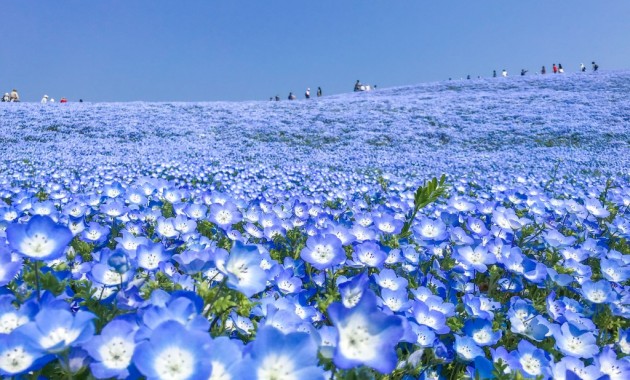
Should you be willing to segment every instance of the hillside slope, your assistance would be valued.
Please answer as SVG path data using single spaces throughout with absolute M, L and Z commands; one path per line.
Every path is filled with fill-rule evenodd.
M 557 75 L 453 81 L 377 90 L 369 93 L 353 93 L 295 102 L 185 103 L 10 104 L 0 104 L 0 143 L 3 161 L 57 162 L 68 166 L 113 164 L 150 164 L 172 162 L 219 163 L 225 165 L 256 163 L 264 165 L 301 165 L 349 170 L 375 168 L 402 173 L 432 173 L 495 169 L 523 172 L 546 170 L 557 164 L 566 165 L 568 169 L 621 173 L 630 168 L 630 71 L 609 73 Z

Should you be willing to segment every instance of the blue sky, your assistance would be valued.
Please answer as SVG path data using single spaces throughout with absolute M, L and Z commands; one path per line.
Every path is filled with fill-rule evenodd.
M 325 94 L 351 91 L 356 80 L 385 87 L 471 76 L 489 76 L 493 70 L 505 69 L 514 74 L 522 68 L 532 71 L 560 62 L 569 71 L 575 71 L 581 62 L 597 60 L 602 69 L 628 69 L 630 64 L 630 0 L 535 0 L 519 1 L 473 0 L 429 1 L 323 0 L 311 1 L 285 0 L 185 0 L 25 1 L 0 1 L 0 23 L 4 32 L 0 44 L 0 91 L 19 90 L 24 101 L 38 101 L 44 93 L 56 98 L 83 99 L 91 101 L 136 101 L 264 100 L 276 94 L 285 99 L 290 90 L 301 96 L 305 89 L 321 86 Z

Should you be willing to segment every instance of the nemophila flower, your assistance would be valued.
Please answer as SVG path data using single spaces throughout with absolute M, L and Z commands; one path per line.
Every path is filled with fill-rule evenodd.
M 90 365 L 90 370 L 93 376 L 99 379 L 111 378 L 113 377 L 121 379 L 126 378 L 130 375 L 129 369 L 136 346 L 134 339 L 138 326 L 127 321 L 123 320 L 113 320 L 104 327 L 100 335 L 95 336 L 82 346 L 94 360 Z
M 624 354 L 629 355 L 630 355 L 630 329 L 622 330 L 624 329 L 619 329 L 618 332 L 618 338 L 619 336 L 617 343 L 618 346 Z
M 597 347 L 595 335 L 592 332 L 580 330 L 571 323 L 564 323 L 561 327 L 553 326 L 552 331 L 556 342 L 556 346 L 564 355 L 587 359 L 591 358 L 599 352 L 599 348 Z
M 486 297 L 482 296 L 477 297 L 470 294 L 465 294 L 463 298 L 463 304 L 466 311 L 470 316 L 475 317 L 491 320 L 494 318 L 493 310 L 501 309 L 500 303 L 494 301 Z
M 91 270 L 87 273 L 87 277 L 91 280 L 106 287 L 115 287 L 128 282 L 133 277 L 133 272 L 128 264 L 128 260 L 121 266 L 117 266 L 118 259 L 126 257 L 126 253 L 121 250 L 109 251 L 108 249 L 104 249 L 99 253 L 101 254 L 100 261 L 92 266 Z M 114 260 L 110 263 L 109 259 L 113 257 Z
M 8 226 L 6 231 L 7 239 L 11 248 L 14 249 L 24 256 L 34 260 L 53 260 L 62 256 L 65 249 L 72 239 L 72 232 L 66 227 L 55 223 L 48 216 L 34 216 L 25 224 L 12 223 Z
M 556 248 L 559 247 L 566 247 L 571 245 L 575 242 L 576 238 L 572 236 L 566 236 L 554 229 L 544 234 L 545 241 L 552 247 Z
M 602 280 L 595 282 L 588 280 L 583 282 L 581 292 L 586 299 L 592 303 L 599 304 L 611 302 L 617 298 L 616 294 L 613 290 L 610 283 L 606 280 Z
M 355 236 L 356 240 L 361 242 L 369 240 L 376 240 L 376 233 L 373 228 L 365 227 L 355 222 L 350 230 L 350 233 Z
M 285 294 L 291 294 L 300 292 L 302 289 L 302 281 L 299 277 L 295 277 L 292 270 L 288 269 L 283 271 L 276 277 L 275 281 L 279 291 Z
M 374 242 L 368 241 L 359 244 L 355 246 L 353 256 L 356 262 L 362 264 L 363 266 L 374 267 L 378 268 L 382 266 L 385 261 L 387 254 L 382 250 L 380 245 Z
M 0 375 L 11 377 L 34 371 L 39 369 L 55 357 L 41 349 L 37 344 L 30 341 L 21 336 L 15 335 L 0 335 Z
M 626 265 L 622 260 L 612 259 L 607 259 L 603 258 L 600 262 L 602 275 L 604 276 L 604 278 L 612 282 L 622 283 L 630 278 L 630 266 Z
M 366 291 L 354 308 L 347 308 L 340 303 L 332 303 L 328 308 L 328 314 L 339 335 L 333 360 L 336 366 L 343 369 L 348 369 L 363 365 L 370 367 L 382 373 L 389 373 L 395 369 L 397 361 L 395 348 L 403 333 L 400 319 L 395 316 L 388 316 L 378 310 L 376 304 L 376 296 L 370 291 Z
M 16 308 L 13 304 L 16 300 L 14 296 L 6 294 L 0 296 L 0 335 L 5 334 L 9 334 L 19 327 L 27 323 L 33 319 L 37 311 L 38 306 L 33 302 L 28 302 L 23 304 Z
M 473 217 L 469 217 L 467 220 L 467 226 L 470 231 L 474 234 L 479 237 L 485 236 L 489 232 L 485 224 L 482 220 Z
M 455 335 L 455 342 L 453 347 L 459 358 L 467 362 L 473 361 L 477 357 L 486 355 L 483 350 L 475 341 L 475 340 L 468 336 L 463 336 Z
M 211 364 L 211 374 L 208 380 L 237 380 L 239 375 L 239 369 L 241 369 L 243 345 L 240 341 L 227 338 L 222 336 L 212 340 L 211 346 L 207 359 Z
M 75 314 L 65 309 L 45 307 L 38 312 L 33 321 L 26 323 L 14 331 L 14 333 L 31 342 L 40 349 L 50 353 L 58 353 L 64 351 L 67 347 L 79 345 L 92 338 L 94 331 L 94 325 L 92 321 L 96 316 L 89 312 L 80 310 Z
M 239 378 L 250 378 L 259 380 L 290 379 L 298 380 L 303 379 L 324 379 L 324 370 L 317 366 L 318 361 L 317 356 L 318 346 L 308 334 L 302 333 L 290 333 L 286 335 L 272 327 L 263 327 L 258 332 L 247 357 L 241 362 Z
M 136 259 L 139 267 L 145 269 L 149 271 L 153 271 L 159 268 L 159 264 L 168 260 L 170 256 L 169 255 L 161 243 L 156 243 L 148 242 L 147 244 L 143 244 L 138 246 L 136 252 Z
M 192 275 L 196 274 L 200 272 L 204 272 L 215 266 L 213 259 L 213 255 L 211 249 L 206 249 L 198 251 L 187 249 L 181 252 L 183 253 L 173 255 L 172 260 L 178 263 L 181 270 L 186 273 Z
M 592 198 L 588 198 L 590 199 L 585 200 L 585 207 L 588 212 L 594 216 L 600 218 L 605 218 L 609 216 L 610 212 L 602 205 L 598 199 Z
M 385 214 L 374 218 L 374 224 L 378 230 L 384 233 L 389 234 L 398 234 L 402 229 L 404 223 L 400 220 L 395 218 L 390 214 Z
M 160 236 L 164 238 L 170 239 L 171 238 L 175 238 L 179 235 L 179 231 L 175 227 L 173 218 L 169 218 L 159 217 L 155 228 L 155 232 Z
M 125 215 L 129 210 L 122 201 L 114 200 L 110 200 L 100 206 L 100 212 L 112 218 L 119 218 Z
M 240 212 L 234 203 L 228 201 L 222 204 L 213 204 L 210 208 L 210 212 L 208 217 L 210 221 L 225 229 L 241 221 L 242 220 L 242 216 Z
M 217 258 L 217 266 L 221 272 L 227 276 L 227 285 L 231 288 L 239 291 L 248 297 L 260 292 L 266 288 L 267 274 L 260 266 L 262 258 L 256 245 L 244 245 L 240 242 L 236 240 L 226 261 L 222 261 Z
M 430 241 L 440 241 L 444 240 L 448 237 L 448 233 L 445 225 L 440 219 L 421 218 L 420 223 L 414 226 L 413 230 L 421 240 Z
M 405 288 L 406 290 L 408 284 L 408 280 L 403 277 L 398 277 L 396 273 L 392 269 L 386 268 L 375 274 L 374 273 L 373 277 L 376 283 L 383 288 L 389 289 L 395 291 L 399 289 Z
M 463 332 L 474 340 L 477 345 L 482 346 L 490 346 L 496 344 L 502 335 L 501 331 L 493 331 L 492 323 L 485 319 L 470 319 L 465 322 L 463 329 Z
M 139 342 L 133 357 L 133 362 L 140 372 L 149 379 L 209 379 L 211 372 L 211 362 L 207 360 L 207 349 L 211 344 L 210 335 L 206 332 L 188 330 L 178 322 L 172 321 L 167 321 L 156 328 L 147 340 Z
M 136 258 L 136 253 L 137 247 L 140 245 L 146 244 L 150 241 L 148 238 L 141 236 L 136 237 L 131 233 L 127 231 L 123 230 L 122 233 L 122 237 L 115 238 L 114 240 L 118 242 L 116 247 L 122 249 L 129 254 L 131 258 Z
M 408 297 L 406 288 L 402 288 L 395 291 L 386 288 L 381 290 L 381 297 L 383 304 L 393 312 L 397 312 L 404 311 L 409 308 L 411 304 Z
M 506 209 L 502 207 L 499 207 L 493 211 L 492 216 L 493 223 L 499 226 L 500 228 L 508 230 L 517 230 L 522 227 L 523 223 L 518 217 L 513 209 Z
M 445 334 L 449 332 L 450 328 L 446 324 L 446 316 L 441 312 L 436 310 L 432 310 L 422 301 L 416 301 L 413 305 L 413 316 L 418 324 L 423 325 L 430 327 L 439 334 Z
M 518 345 L 518 350 L 511 353 L 514 359 L 512 363 L 516 363 L 518 365 L 518 369 L 524 372 L 524 374 L 533 377 L 541 377 L 544 379 L 550 378 L 551 374 L 551 365 L 553 362 L 548 354 L 543 350 L 538 348 L 525 340 L 521 340 Z
M 344 282 L 340 282 L 338 286 L 340 295 L 341 295 L 343 305 L 348 308 L 354 307 L 359 302 L 367 288 L 369 280 L 368 275 L 364 272 L 360 273 L 362 274 L 357 275 L 350 279 Z M 343 280 L 340 277 L 339 281 Z
M 97 245 L 107 240 L 110 231 L 108 227 L 101 225 L 95 222 L 90 222 L 86 227 L 81 233 L 81 238 L 85 241 Z
M 622 359 L 617 359 L 617 355 L 613 349 L 607 346 L 605 346 L 600 354 L 594 358 L 594 364 L 604 375 L 608 375 L 611 380 L 624 380 L 630 378 L 630 361 Z
M 456 258 L 469 270 L 474 270 L 481 273 L 485 273 L 487 270 L 487 265 L 493 264 L 495 261 L 495 256 L 490 254 L 483 246 L 479 245 L 473 250 L 471 246 L 466 246 L 457 248 L 457 253 Z
M 413 332 L 417 338 L 415 343 L 424 348 L 433 347 L 436 339 L 436 335 L 434 331 L 429 326 L 420 325 L 410 322 L 411 328 Z
M 11 254 L 8 247 L 0 246 L 0 286 L 4 286 L 11 282 L 22 269 L 23 260 L 17 255 Z
M 301 251 L 300 256 L 303 260 L 310 264 L 317 269 L 324 270 L 340 264 L 344 262 L 346 257 L 341 241 L 334 235 L 326 234 L 328 235 L 318 235 L 309 237 L 306 242 L 306 246 Z
M 579 359 L 569 356 L 564 357 L 558 362 L 554 364 L 552 376 L 554 380 L 569 380 L 576 379 L 595 380 L 600 379 L 605 375 L 596 366 L 592 365 L 587 366 Z

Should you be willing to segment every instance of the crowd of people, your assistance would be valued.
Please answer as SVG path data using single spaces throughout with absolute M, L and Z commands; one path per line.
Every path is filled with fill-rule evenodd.
M 305 98 L 306 99 L 310 99 L 311 95 L 310 88 L 307 88 L 304 94 Z M 297 97 L 293 92 L 289 92 L 288 98 L 286 99 L 291 100 L 295 100 L 298 98 Z M 318 87 L 316 94 L 317 98 L 323 96 L 323 93 L 321 87 Z M 270 97 L 269 100 L 272 101 L 279 101 L 281 100 L 279 95 L 274 96 L 276 97 Z
M 553 74 L 560 74 L 564 73 L 564 69 L 561 63 L 552 63 L 552 70 Z M 592 71 L 597 72 L 600 66 L 594 61 L 592 63 Z M 581 72 L 586 72 L 587 70 L 585 65 L 581 62 L 579 70 Z M 546 66 L 543 65 L 540 71 L 540 74 L 543 75 L 547 74 Z M 503 69 L 501 73 L 501 77 L 508 77 L 508 73 L 506 69 Z M 522 76 L 524 76 L 530 71 L 526 69 L 521 69 L 520 74 Z M 497 76 L 497 71 L 494 69 L 492 75 L 495 79 Z M 467 79 L 471 79 L 471 75 L 467 75 Z

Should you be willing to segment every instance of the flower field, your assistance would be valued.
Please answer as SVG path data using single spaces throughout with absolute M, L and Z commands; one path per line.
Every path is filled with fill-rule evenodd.
M 2 103 L 0 111 L 0 375 L 14 378 L 285 379 L 630 379 L 630 87 L 630 71 L 444 82 L 289 102 L 197 103 L 73 103 L 53 105 Z

